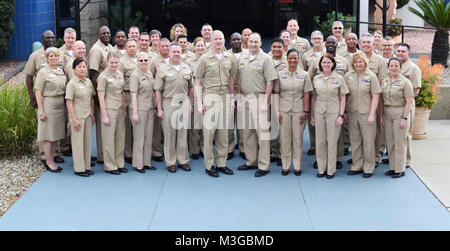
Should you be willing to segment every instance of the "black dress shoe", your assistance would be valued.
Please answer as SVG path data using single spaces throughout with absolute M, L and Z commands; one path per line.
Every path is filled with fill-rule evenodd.
M 318 169 L 318 165 L 316 160 L 313 165 L 314 170 L 315 169 Z
M 382 163 L 385 164 L 389 164 L 389 159 L 387 158 L 383 159 L 382 158 Z
M 410 168 L 409 164 L 408 166 L 407 164 L 406 168 Z
M 325 176 L 327 174 L 325 173 L 322 174 L 318 173 L 317 176 L 319 178 L 321 178 Z
M 270 162 L 276 162 L 281 159 L 277 157 L 270 157 Z
M 234 173 L 232 170 L 227 167 L 218 167 L 215 169 L 219 172 L 221 172 L 228 175 L 233 175 Z
M 104 164 L 104 161 L 101 161 L 97 160 L 96 163 L 99 164 Z
M 131 164 L 132 164 L 132 158 L 130 157 L 126 157 L 124 158 L 126 163 Z
M 336 164 L 336 169 L 341 169 L 343 166 L 341 161 L 337 161 Z
M 200 157 L 204 158 L 204 156 L 203 152 L 200 152 L 199 155 Z
M 85 172 L 90 175 L 94 175 L 94 171 L 90 170 L 86 170 Z
M 287 176 L 289 174 L 289 170 L 282 170 L 281 174 L 284 176 Z
M 47 170 L 54 173 L 60 173 L 63 169 L 60 167 L 56 167 L 58 168 L 54 170 L 50 168 L 47 164 L 45 164 L 46 166 L 46 170 Z
M 349 175 L 355 175 L 363 173 L 363 171 L 362 170 L 358 171 L 351 171 L 351 170 L 346 173 Z
M 374 174 L 370 173 L 364 173 L 363 176 L 363 178 L 369 178 Z
M 54 159 L 55 162 L 58 163 L 64 163 L 65 162 L 64 159 L 59 156 L 55 156 Z
M 215 167 L 211 167 L 211 169 L 210 170 L 206 169 L 205 170 L 205 171 L 208 175 L 212 177 L 217 178 L 219 177 L 219 175 Z
M 238 167 L 238 170 L 247 170 L 258 169 L 258 167 L 256 166 L 248 166 L 245 164 L 243 165 Z
M 153 160 L 157 162 L 162 162 L 163 160 L 162 161 L 162 156 L 153 156 L 152 159 Z
M 385 173 L 386 176 L 391 176 L 395 174 L 395 171 L 394 170 L 390 170 L 386 172 Z
M 199 159 L 199 155 L 197 154 L 192 154 L 192 159 L 197 160 Z
M 233 158 L 234 156 L 234 152 L 229 152 L 227 156 L 227 160 L 229 160 Z
M 126 168 L 118 168 L 119 172 L 122 173 L 128 173 L 128 169 Z
M 145 173 L 145 168 L 140 169 L 136 168 L 135 169 L 136 171 L 140 173 Z
M 96 161 L 97 159 L 97 157 L 91 156 L 91 161 Z
M 61 153 L 65 156 L 71 157 L 72 155 L 72 151 L 73 150 L 69 149 L 64 151 Z
M 314 155 L 315 154 L 315 150 L 314 149 L 310 149 L 307 151 L 307 155 Z
M 239 155 L 242 159 L 246 160 L 246 157 L 244 152 L 240 152 Z
M 328 179 L 332 179 L 334 177 L 334 173 L 333 175 L 328 175 L 327 173 L 326 178 Z
M 352 164 L 352 159 L 348 159 L 347 162 L 348 164 Z
M 255 172 L 255 177 L 260 177 L 264 176 L 270 172 L 271 171 L 266 171 L 259 169 Z
M 85 172 L 75 172 L 74 171 L 75 175 L 83 177 L 89 177 L 90 175 Z
M 172 166 L 168 166 L 168 171 L 172 173 L 175 173 L 177 170 L 175 165 L 170 165 Z
M 395 178 L 399 178 L 405 176 L 405 172 L 401 172 L 403 173 L 395 173 L 390 177 Z
M 112 171 L 104 171 L 107 173 L 114 175 L 120 175 L 120 171 L 118 170 L 114 170 Z
M 144 166 L 144 169 L 151 170 L 157 170 L 157 168 L 152 166 Z
M 297 176 L 299 176 L 303 173 L 302 172 L 301 170 L 298 171 L 294 170 L 294 174 Z
M 345 156 L 349 155 L 349 149 L 347 148 L 344 149 L 344 154 Z
M 93 167 L 97 164 L 95 162 L 91 162 L 90 165 L 92 167 Z

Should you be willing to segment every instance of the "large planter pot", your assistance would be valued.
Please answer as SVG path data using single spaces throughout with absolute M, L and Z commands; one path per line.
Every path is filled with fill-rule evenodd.
M 418 140 L 425 139 L 427 135 L 427 125 L 431 111 L 430 109 L 421 107 L 416 107 L 415 110 L 415 114 L 413 122 L 413 129 L 412 136 L 413 140 Z

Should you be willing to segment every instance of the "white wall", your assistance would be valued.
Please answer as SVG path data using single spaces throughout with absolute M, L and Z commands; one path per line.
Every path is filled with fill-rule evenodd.
M 368 22 L 369 20 L 369 0 L 361 0 L 360 3 L 360 21 Z M 360 34 L 357 35 L 360 37 L 360 35 L 368 32 L 368 25 L 366 24 L 360 24 Z
M 415 4 L 414 0 L 410 0 L 410 2 L 405 6 L 400 9 L 397 10 L 397 18 L 401 18 L 402 20 L 402 24 L 406 25 L 419 26 L 424 26 L 424 21 L 420 18 L 408 10 L 408 7 L 410 7 L 420 10 L 416 4 Z

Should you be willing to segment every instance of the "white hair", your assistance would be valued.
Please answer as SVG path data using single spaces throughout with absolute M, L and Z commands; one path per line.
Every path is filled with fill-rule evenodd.
M 323 40 L 323 33 L 321 31 L 317 30 L 316 30 L 311 33 L 311 37 L 317 34 L 321 36 Z
M 65 29 L 64 32 L 64 36 L 65 36 L 70 33 L 75 34 L 76 37 L 76 33 L 75 29 L 74 29 L 70 27 L 69 27 Z
M 374 38 L 372 34 L 368 33 L 365 33 L 361 35 L 360 40 L 362 43 L 363 38 L 367 37 L 370 38 L 370 39 L 372 43 L 374 42 Z

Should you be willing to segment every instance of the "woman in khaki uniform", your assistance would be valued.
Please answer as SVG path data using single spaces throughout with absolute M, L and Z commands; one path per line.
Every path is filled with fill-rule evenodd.
M 152 150 L 152 142 L 155 107 L 154 100 L 154 94 L 153 89 L 154 79 L 152 74 L 149 69 L 149 57 L 147 53 L 142 52 L 137 55 L 138 67 L 131 75 L 130 80 L 131 105 L 130 109 L 133 126 L 134 141 L 133 144 L 133 165 L 139 173 L 145 173 L 145 169 L 152 170 L 157 170 L 151 164 L 150 158 Z
M 350 64 L 353 70 L 345 74 L 345 78 L 349 91 L 348 100 L 346 108 L 347 112 L 350 136 L 350 142 L 352 149 L 352 167 L 347 175 L 354 175 L 362 173 L 364 178 L 368 178 L 372 176 L 375 166 L 375 157 L 373 153 L 375 150 L 375 143 L 377 127 L 376 122 L 376 111 L 378 106 L 379 98 L 381 91 L 378 78 L 368 68 L 368 60 L 363 53 L 358 53 L 353 56 Z
M 104 159 L 104 166 L 105 172 L 116 175 L 128 172 L 124 165 L 125 128 L 126 105 L 124 92 L 123 90 L 125 83 L 123 74 L 117 70 L 119 63 L 120 57 L 119 53 L 114 51 L 109 53 L 107 59 L 107 68 L 98 76 L 98 85 L 97 89 L 102 118 L 101 119 L 102 140 Z
M 346 103 L 346 94 L 349 93 L 344 77 L 334 71 L 336 67 L 336 62 L 333 55 L 327 53 L 321 57 L 318 65 L 321 73 L 315 76 L 313 80 L 312 111 L 314 115 L 311 119 L 311 123 L 316 129 L 316 156 L 319 172 L 316 177 L 322 177 L 326 175 L 328 179 L 333 178 L 336 171 L 337 157 L 337 145 L 342 125 L 344 121 L 344 114 Z
M 65 126 L 60 126 L 66 124 L 65 119 L 65 108 L 64 97 L 67 79 L 63 71 L 58 67 L 59 57 L 59 50 L 54 47 L 50 47 L 45 52 L 45 56 L 47 60 L 47 66 L 38 72 L 35 82 L 35 94 L 38 107 L 38 131 L 37 142 L 42 142 L 42 144 L 46 158 L 45 166 L 49 171 L 58 173 L 62 171 L 62 168 L 58 167 L 54 161 L 55 148 L 57 147 L 57 142 L 65 137 Z
M 75 174 L 84 177 L 88 177 L 95 173 L 89 169 L 91 169 L 91 142 L 92 126 L 95 122 L 94 113 L 94 99 L 95 91 L 92 82 L 86 77 L 87 71 L 87 63 L 85 59 L 81 58 L 78 58 L 73 61 L 72 68 L 74 73 L 66 88 L 66 103 L 71 126 L 72 144 L 73 159 Z
M 298 67 L 299 59 L 299 52 L 295 49 L 290 49 L 287 53 L 288 68 L 278 72 L 279 80 L 275 82 L 274 93 L 279 95 L 274 95 L 275 105 L 275 110 L 279 120 L 280 126 L 281 150 L 281 157 L 283 168 L 282 175 L 288 175 L 291 164 L 294 163 L 294 174 L 297 176 L 301 175 L 301 167 L 303 143 L 303 134 L 310 109 L 310 92 L 313 90 L 310 78 L 307 72 Z
M 385 175 L 392 176 L 392 178 L 398 178 L 405 175 L 405 169 L 407 146 L 407 135 L 410 123 L 409 122 L 409 116 L 414 97 L 413 87 L 410 81 L 400 73 L 402 64 L 399 58 L 393 58 L 389 60 L 388 67 L 390 76 L 382 81 L 382 98 L 380 104 L 380 119 L 381 125 L 385 127 L 386 142 L 389 154 L 389 164 L 390 170 L 385 173 Z

